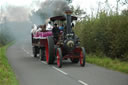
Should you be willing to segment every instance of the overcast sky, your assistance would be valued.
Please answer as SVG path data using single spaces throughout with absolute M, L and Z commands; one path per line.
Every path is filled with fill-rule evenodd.
M 90 12 L 90 10 L 95 9 L 99 8 L 98 7 L 98 3 L 101 2 L 101 8 L 104 8 L 105 4 L 102 4 L 107 0 L 73 0 L 73 3 L 71 3 L 75 6 L 80 6 L 80 7 L 88 12 Z M 31 8 L 35 8 L 38 3 L 36 2 L 39 1 L 45 1 L 43 0 L 0 0 L 0 6 L 2 6 L 2 7 L 10 5 L 15 6 L 22 6 Z M 116 6 L 116 0 L 108 0 L 111 8 L 114 10 Z M 123 9 L 127 7 L 125 6 L 126 7 L 121 6 L 119 7 L 121 11 Z

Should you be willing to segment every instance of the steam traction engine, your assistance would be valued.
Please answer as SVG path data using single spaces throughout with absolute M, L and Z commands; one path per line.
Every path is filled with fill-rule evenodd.
M 85 51 L 84 47 L 80 47 L 80 43 L 79 39 L 75 34 L 72 29 L 72 28 L 71 24 L 73 20 L 77 20 L 77 17 L 73 16 L 71 16 L 72 11 L 66 11 L 66 15 L 68 16 L 64 17 L 66 16 L 61 16 L 51 17 L 50 20 L 54 25 L 55 21 L 59 21 L 63 22 L 66 21 L 66 25 L 64 30 L 56 34 L 54 33 L 49 32 L 49 34 L 48 36 L 36 39 L 36 37 L 33 37 L 33 39 L 38 40 L 38 42 L 39 44 L 36 43 L 35 46 L 33 42 L 33 52 L 36 57 L 37 52 L 38 53 L 40 53 L 40 58 L 41 60 L 46 59 L 46 62 L 49 64 L 53 64 L 56 59 L 57 61 L 57 65 L 60 69 L 62 66 L 62 61 L 67 59 L 69 58 L 72 62 L 73 63 L 78 63 L 80 60 L 80 65 L 83 66 L 85 66 Z M 57 36 L 58 38 L 54 37 Z M 48 33 L 48 32 L 44 32 L 47 33 Z

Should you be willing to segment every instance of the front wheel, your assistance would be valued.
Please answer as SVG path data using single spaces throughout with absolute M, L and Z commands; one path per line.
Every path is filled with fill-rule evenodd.
M 60 48 L 57 48 L 57 65 L 60 69 L 62 66 L 62 53 Z
M 80 64 L 83 68 L 85 66 L 86 58 L 85 54 L 85 50 L 83 46 L 81 49 L 80 56 Z

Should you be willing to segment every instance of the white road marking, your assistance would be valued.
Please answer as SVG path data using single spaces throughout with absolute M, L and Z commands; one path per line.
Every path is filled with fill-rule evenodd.
M 42 61 L 43 64 L 48 64 L 46 62 Z
M 52 66 L 52 68 L 60 72 L 65 75 L 67 75 L 69 74 L 59 69 L 54 66 Z M 88 85 L 88 84 L 80 80 L 78 80 L 79 83 L 83 85 Z M 33 55 L 29 53 L 29 52 L 24 49 L 24 47 L 22 47 L 23 51 L 25 51 L 28 55 L 33 56 Z M 42 61 L 43 64 L 48 64 L 44 61 Z
M 25 51 L 24 47 L 23 49 L 22 47 L 23 51 Z
M 34 55 L 31 55 L 28 51 L 23 48 L 25 47 L 22 47 L 23 51 L 27 53 L 28 55 L 32 56 Z
M 27 54 L 30 55 L 30 53 L 26 51 Z
M 53 66 L 51 67 L 58 71 L 64 74 L 64 75 L 68 75 L 69 74 Z
M 88 84 L 80 80 L 78 80 L 79 83 L 83 85 L 88 85 Z

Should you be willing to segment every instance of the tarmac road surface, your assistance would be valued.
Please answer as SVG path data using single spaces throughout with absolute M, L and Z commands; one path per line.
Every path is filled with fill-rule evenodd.
M 128 75 L 123 73 L 118 72 L 106 69 L 107 68 L 100 67 L 92 64 L 88 64 L 88 62 L 85 67 L 81 67 L 79 63 L 77 64 L 73 64 L 69 61 L 64 61 L 63 64 L 62 68 L 57 68 L 57 67 L 56 63 L 52 65 L 47 65 L 46 62 L 42 61 L 42 62 L 38 59 L 40 58 L 34 58 L 32 54 L 32 51 L 31 40 L 28 38 L 16 42 L 15 44 L 8 48 L 7 52 L 8 60 L 12 67 L 14 72 L 15 72 L 16 76 L 19 81 L 20 85 L 128 85 Z

